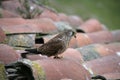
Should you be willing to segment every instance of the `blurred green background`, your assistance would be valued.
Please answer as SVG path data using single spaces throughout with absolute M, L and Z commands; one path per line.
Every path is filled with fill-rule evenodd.
M 81 17 L 84 21 L 88 19 L 89 18 L 96 18 L 102 23 L 107 26 L 110 30 L 113 30 L 120 29 L 120 0 L 48 0 L 48 5 L 54 8 L 59 12 L 63 12 L 69 15 L 77 15 Z

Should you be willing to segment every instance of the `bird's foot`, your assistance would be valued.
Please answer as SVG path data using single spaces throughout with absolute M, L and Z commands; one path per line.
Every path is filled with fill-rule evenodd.
M 54 56 L 54 59 L 59 59 L 63 58 L 63 56 Z

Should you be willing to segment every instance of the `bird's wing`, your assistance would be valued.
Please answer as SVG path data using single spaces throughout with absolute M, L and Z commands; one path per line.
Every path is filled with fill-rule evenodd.
M 65 46 L 63 41 L 59 39 L 53 39 L 55 40 L 48 41 L 48 42 L 44 44 L 40 47 L 39 48 L 38 50 L 43 54 L 49 56 L 55 55 L 59 53 L 57 52 L 60 52 L 60 50 L 63 50 L 64 46 Z

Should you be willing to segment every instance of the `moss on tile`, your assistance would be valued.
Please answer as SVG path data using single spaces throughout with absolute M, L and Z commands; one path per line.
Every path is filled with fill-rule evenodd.
M 34 62 L 33 62 L 32 66 L 33 64 L 33 69 L 34 73 L 33 71 L 35 79 L 36 80 L 46 80 L 45 76 L 46 78 L 45 73 L 42 67 L 38 64 Z M 34 72 L 34 70 L 35 70 L 35 71 Z

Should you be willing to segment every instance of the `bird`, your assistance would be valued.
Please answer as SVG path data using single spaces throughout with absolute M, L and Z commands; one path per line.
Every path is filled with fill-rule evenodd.
M 57 35 L 51 39 L 50 40 L 39 47 L 34 49 L 26 49 L 24 50 L 30 53 L 38 54 L 45 55 L 49 57 L 54 56 L 54 58 L 58 58 L 62 58 L 62 56 L 60 57 L 59 54 L 61 54 L 68 48 L 69 44 L 70 41 L 73 36 L 76 38 L 76 32 L 73 30 L 66 30 L 62 32 L 61 32 Z M 29 53 L 24 53 L 26 54 L 22 54 L 22 57 L 26 58 L 25 57 L 27 56 L 25 55 Z

